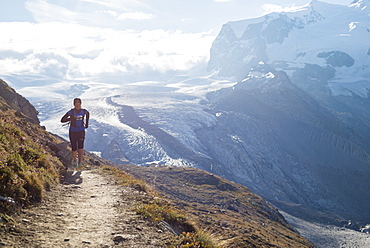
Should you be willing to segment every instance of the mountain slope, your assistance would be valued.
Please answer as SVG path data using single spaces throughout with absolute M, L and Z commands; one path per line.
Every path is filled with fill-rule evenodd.
M 216 71 L 219 75 L 235 77 L 239 82 L 233 89 L 223 90 L 210 94 L 212 112 L 219 117 L 216 127 L 211 130 L 203 129 L 198 132 L 205 145 L 212 148 L 212 158 L 217 159 L 224 165 L 228 176 L 249 187 L 277 204 L 297 203 L 314 210 L 324 210 L 366 222 L 370 218 L 368 206 L 369 193 L 364 189 L 369 187 L 370 144 L 369 97 L 370 81 L 368 76 L 370 72 L 369 63 L 370 59 L 368 42 L 370 35 L 368 25 L 369 1 L 358 0 L 347 6 L 336 5 L 315 1 L 292 12 L 272 13 L 259 18 L 230 22 L 224 25 L 212 46 L 209 69 Z M 218 135 L 209 139 L 211 132 Z M 231 151 L 228 155 L 220 151 Z M 226 173 L 221 170 L 217 173 Z
M 331 212 L 360 220 L 368 219 L 368 192 L 366 188 L 370 186 L 367 179 L 370 174 L 370 156 L 364 149 L 346 137 L 346 129 L 339 119 L 317 103 L 314 99 L 292 84 L 284 72 L 270 72 L 259 78 L 250 78 L 238 84 L 229 92 L 210 97 L 213 103 L 211 110 L 218 118 L 217 125 L 211 129 L 202 129 L 198 131 L 199 138 L 209 150 L 209 155 L 226 166 L 222 169 L 217 171 L 220 175 L 225 174 L 226 178 L 242 183 L 267 199 L 283 207 L 283 203 L 297 203 L 313 209 Z M 304 216 L 309 219 L 316 216 Z
M 42 201 L 45 191 L 58 182 L 58 172 L 63 167 L 59 160 L 52 155 L 58 150 L 57 145 L 57 139 L 48 133 L 39 126 L 35 108 L 25 99 L 8 86 L 4 81 L 0 81 L 0 163 L 0 177 L 1 183 L 0 192 L 0 196 L 5 197 L 9 197 L 19 204 L 25 206 Z M 12 211 L 12 207 L 6 202 L 0 200 L 0 209 L 2 212 L 7 211 Z
M 194 168 L 144 167 L 124 166 L 124 170 L 151 183 L 160 194 L 173 201 L 176 205 L 190 213 L 194 217 L 199 220 L 199 225 L 206 229 L 213 229 L 214 235 L 222 237 L 221 240 L 232 241 L 226 247 L 305 247 L 311 245 L 301 238 L 295 230 L 290 228 L 277 210 L 267 205 L 263 199 L 255 195 L 243 186 L 226 180 L 213 174 Z
M 0 80 L 0 90 L 1 94 L 2 106 L 3 110 L 10 108 L 20 112 L 24 114 L 25 116 L 29 118 L 32 123 L 39 124 L 39 120 L 37 116 L 38 112 L 36 111 L 35 107 L 31 105 L 29 101 L 17 93 L 2 80 Z

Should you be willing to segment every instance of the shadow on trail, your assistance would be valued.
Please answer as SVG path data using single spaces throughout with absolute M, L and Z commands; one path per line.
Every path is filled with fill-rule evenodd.
M 63 178 L 61 178 L 61 183 L 64 184 L 82 184 L 83 182 L 83 178 L 81 176 L 81 171 L 67 171 L 63 174 Z

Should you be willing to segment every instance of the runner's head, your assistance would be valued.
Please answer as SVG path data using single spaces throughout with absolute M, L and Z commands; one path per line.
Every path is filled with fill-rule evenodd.
M 75 107 L 77 110 L 81 109 L 81 104 L 82 102 L 80 98 L 75 98 L 73 102 Z

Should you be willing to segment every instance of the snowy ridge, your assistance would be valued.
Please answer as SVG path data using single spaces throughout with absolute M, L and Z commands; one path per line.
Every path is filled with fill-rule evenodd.
M 211 57 L 209 65 L 209 70 L 217 70 L 222 76 L 235 76 L 237 80 L 242 80 L 249 69 L 255 66 L 259 61 L 263 61 L 273 66 L 277 69 L 281 69 L 293 74 L 297 68 L 303 68 L 307 64 L 315 64 L 321 67 L 332 67 L 336 73 L 328 79 L 328 86 L 334 95 L 341 95 L 356 94 L 362 97 L 366 97 L 370 83 L 368 79 L 370 74 L 369 64 L 370 60 L 368 41 L 370 37 L 368 22 L 369 14 L 367 10 L 368 1 L 357 1 L 348 7 L 344 6 L 325 3 L 318 1 L 312 1 L 311 3 L 292 12 L 271 13 L 263 17 L 226 23 L 214 42 L 211 51 Z M 327 56 L 321 56 L 326 52 Z

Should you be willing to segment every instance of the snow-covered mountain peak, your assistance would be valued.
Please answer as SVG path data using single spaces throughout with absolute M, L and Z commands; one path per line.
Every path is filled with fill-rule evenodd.
M 306 6 L 311 9 L 322 10 L 323 8 L 327 8 L 331 6 L 333 4 L 329 4 L 321 1 L 313 0 Z
M 316 81 L 320 81 L 323 87 L 329 88 L 333 95 L 356 95 L 367 98 L 370 85 L 369 77 L 370 73 L 370 47 L 368 43 L 370 36 L 370 29 L 367 25 L 369 19 L 368 6 L 369 0 L 359 0 L 352 3 L 350 7 L 337 4 L 330 4 L 315 0 L 306 5 L 289 12 L 270 13 L 262 17 L 226 23 L 212 46 L 210 60 L 208 65 L 210 70 L 218 71 L 221 76 L 234 76 L 237 81 L 241 81 L 249 74 L 249 70 L 257 65 L 260 61 L 264 61 L 275 69 L 284 71 L 290 76 L 295 76 L 295 83 L 304 89 L 310 89 L 312 85 L 316 85 Z M 307 72 L 303 75 L 311 74 L 315 77 L 302 81 L 301 75 L 308 65 L 315 65 L 326 75 L 314 75 L 314 71 Z
M 339 5 L 332 4 L 320 1 L 314 0 L 308 4 L 307 9 L 308 11 L 312 11 L 320 13 L 322 16 L 329 17 L 338 14 L 338 11 L 341 10 L 349 8 L 347 6 Z

